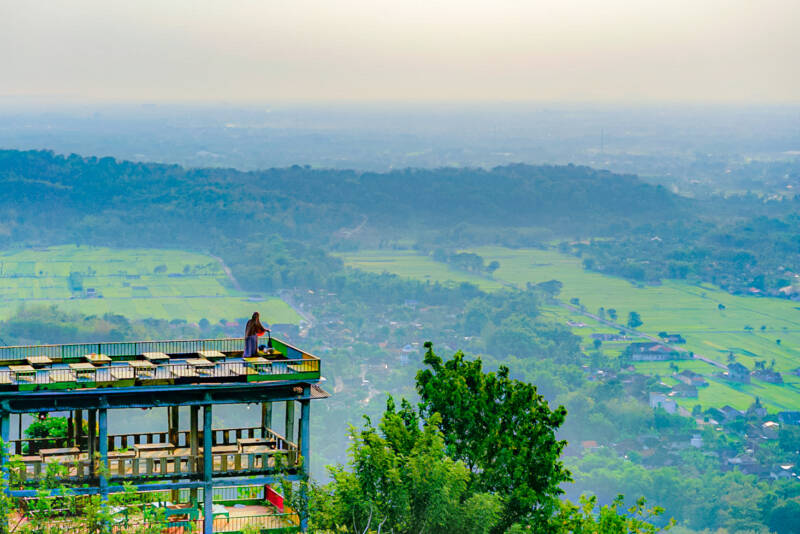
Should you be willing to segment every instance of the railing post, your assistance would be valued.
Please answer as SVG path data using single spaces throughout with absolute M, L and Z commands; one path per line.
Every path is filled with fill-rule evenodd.
M 203 485 L 204 511 L 204 534 L 213 534 L 213 487 L 212 483 L 213 473 L 212 430 L 212 404 L 203 405 L 204 416 L 203 435 L 204 446 L 203 457 L 204 468 L 203 473 L 204 487 Z

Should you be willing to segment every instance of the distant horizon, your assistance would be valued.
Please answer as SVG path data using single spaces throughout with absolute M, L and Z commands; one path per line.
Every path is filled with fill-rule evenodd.
M 800 6 L 795 0 L 736 1 L 578 0 L 571 2 L 509 0 L 500 4 L 477 0 L 442 0 L 426 3 L 389 0 L 298 0 L 288 3 L 247 0 L 230 4 L 204 0 L 142 0 L 133 3 L 81 0 L 65 3 L 32 0 L 22 3 L 0 2 L 0 95 L 39 95 L 50 98 L 130 101 L 262 103 L 280 101 L 483 102 L 601 102 L 624 103 L 669 102 L 800 103 L 800 34 L 796 28 Z
M 436 107 L 443 110 L 468 110 L 473 106 L 534 108 L 541 107 L 624 110 L 646 109 L 658 107 L 675 108 L 748 109 L 800 108 L 800 96 L 795 100 L 776 101 L 756 100 L 677 100 L 673 99 L 651 100 L 618 99 L 594 100 L 520 99 L 472 99 L 468 100 L 434 99 L 403 100 L 395 99 L 284 99 L 276 98 L 272 99 L 233 101 L 214 99 L 146 99 L 102 98 L 55 95 L 0 95 L 0 111 L 7 105 L 37 106 L 36 111 L 45 112 L 61 109 L 122 107 L 205 108 L 234 109 L 267 108 L 272 106 L 281 108 L 314 107 L 325 106 L 347 108 L 362 106 L 368 108 Z M 43 103 L 53 107 L 40 108 Z

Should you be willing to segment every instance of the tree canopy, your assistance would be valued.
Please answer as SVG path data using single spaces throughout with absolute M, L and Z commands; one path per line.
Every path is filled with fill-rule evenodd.
M 533 385 L 509 378 L 509 368 L 501 367 L 498 372 L 484 372 L 480 358 L 469 362 L 460 351 L 444 363 L 428 342 L 424 362 L 429 369 L 420 370 L 417 375 L 417 389 L 421 398 L 421 411 L 427 417 L 439 414 L 448 455 L 463 462 L 470 470 L 472 488 L 503 495 L 503 516 L 495 531 L 502 532 L 516 522 L 528 522 L 540 529 L 546 525 L 557 506 L 557 498 L 562 492 L 558 485 L 571 479 L 559 458 L 566 442 L 557 440 L 555 433 L 564 421 L 567 412 L 562 406 L 552 410 Z

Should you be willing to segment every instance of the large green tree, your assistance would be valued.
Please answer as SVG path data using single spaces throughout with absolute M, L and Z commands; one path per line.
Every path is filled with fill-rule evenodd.
M 470 472 L 462 462 L 450 458 L 446 455 L 442 435 L 438 428 L 439 416 L 433 416 L 423 424 L 411 405 L 404 401 L 398 411 L 391 397 L 378 428 L 373 427 L 368 418 L 364 429 L 350 428 L 351 445 L 348 465 L 329 468 L 333 481 L 326 486 L 313 488 L 310 506 L 312 528 L 316 531 L 350 532 L 360 534 L 369 532 L 416 533 L 487 533 L 499 521 L 501 506 L 499 497 L 486 493 L 476 493 L 469 488 Z
M 421 398 L 421 412 L 426 418 L 439 414 L 447 454 L 453 459 L 462 461 L 470 470 L 470 485 L 476 492 L 487 492 L 502 496 L 503 508 L 501 520 L 494 528 L 494 532 L 503 532 L 515 523 L 528 524 L 538 532 L 552 531 L 551 519 L 558 506 L 558 497 L 562 492 L 559 485 L 570 480 L 570 475 L 558 458 L 567 442 L 556 439 L 555 433 L 564 421 L 567 412 L 562 406 L 552 410 L 533 385 L 509 378 L 509 368 L 501 367 L 498 372 L 484 372 L 480 358 L 469 362 L 460 351 L 446 362 L 436 355 L 430 343 L 426 343 L 425 364 L 429 367 L 417 373 L 417 388 Z

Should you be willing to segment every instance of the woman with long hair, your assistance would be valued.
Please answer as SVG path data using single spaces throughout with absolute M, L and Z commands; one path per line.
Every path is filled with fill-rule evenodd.
M 248 357 L 257 356 L 257 338 L 270 330 L 264 328 L 260 321 L 260 316 L 258 312 L 254 312 L 250 320 L 247 322 L 245 330 L 245 348 L 243 356 Z

